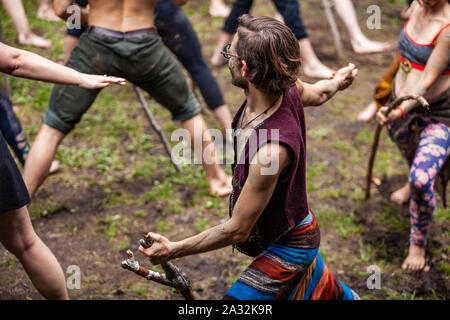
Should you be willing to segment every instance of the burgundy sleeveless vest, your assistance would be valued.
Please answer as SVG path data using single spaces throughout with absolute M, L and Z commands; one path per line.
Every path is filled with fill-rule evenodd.
M 248 141 L 242 154 L 242 158 L 238 164 L 236 142 L 234 146 L 235 158 L 232 166 L 233 176 L 233 189 L 230 198 L 230 217 L 249 173 L 249 165 L 255 153 L 268 142 L 277 141 L 289 149 L 292 155 L 292 162 L 289 168 L 280 176 L 271 198 L 269 202 L 253 228 L 248 239 L 233 246 L 243 253 L 255 257 L 281 237 L 287 233 L 307 216 L 309 211 L 307 200 L 305 175 L 306 145 L 305 121 L 302 102 L 297 88 L 294 84 L 285 95 L 279 109 L 269 117 L 255 127 L 254 131 L 248 140 L 257 139 L 256 147 L 249 147 Z M 234 131 L 246 103 L 245 101 L 234 117 L 232 125 Z M 277 133 L 271 129 L 279 129 Z

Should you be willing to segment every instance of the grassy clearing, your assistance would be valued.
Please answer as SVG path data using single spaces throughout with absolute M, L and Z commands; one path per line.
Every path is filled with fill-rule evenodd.
M 185 165 L 181 174 L 176 172 L 157 137 L 150 128 L 131 87 L 129 83 L 124 87 L 105 88 L 80 123 L 58 149 L 57 158 L 62 164 L 62 171 L 47 180 L 29 210 L 36 229 L 64 265 L 76 264 L 81 266 L 84 275 L 83 290 L 70 293 L 75 299 L 172 299 L 180 297 L 165 288 L 137 279 L 121 270 L 119 264 L 127 247 L 135 251 L 141 232 L 151 231 L 160 233 L 172 240 L 179 240 L 216 225 L 228 217 L 228 199 L 210 197 L 204 171 L 200 166 Z M 352 54 L 347 33 L 342 31 L 347 58 L 345 62 L 335 59 L 335 49 L 320 6 L 315 1 L 306 0 L 301 3 L 304 20 L 318 56 L 329 66 L 336 69 L 351 61 L 356 63 L 360 70 L 358 78 L 353 86 L 319 108 L 306 108 L 307 136 L 307 187 L 309 204 L 321 228 L 321 253 L 333 274 L 355 290 L 365 299 L 448 299 L 444 284 L 449 278 L 449 227 L 450 210 L 442 208 L 439 198 L 431 233 L 431 251 L 433 288 L 424 290 L 424 279 L 403 274 L 400 267 L 405 254 L 409 231 L 409 218 L 399 214 L 401 208 L 388 203 L 375 191 L 369 206 L 364 200 L 364 176 L 375 124 L 356 124 L 354 120 L 358 112 L 370 102 L 374 87 L 391 61 L 392 53 L 360 57 Z M 191 279 L 199 298 L 214 299 L 220 298 L 252 260 L 226 248 L 215 252 L 176 260 Z M 53 85 L 10 77 L 13 102 L 31 143 L 38 131 L 42 114 L 48 102 Z M 0 297 L 14 297 L 22 299 L 40 299 L 14 258 L 2 250 L 0 257 L 1 288 Z M 184 8 L 199 36 L 206 59 L 211 56 L 223 20 L 207 16 L 208 2 L 190 1 Z M 38 1 L 24 0 L 32 29 L 55 43 L 51 50 L 24 47 L 54 60 L 63 59 L 64 22 L 50 23 L 38 20 L 34 16 Z M 378 176 L 408 175 L 406 165 L 397 149 L 384 132 L 381 137 L 374 172 Z M 364 29 L 365 34 L 376 41 L 394 40 L 404 22 L 397 18 L 403 2 L 398 1 L 382 15 L 383 32 Z M 243 99 L 242 91 L 231 86 L 228 67 L 213 71 L 233 112 L 239 107 Z M 171 121 L 169 112 L 151 100 L 150 107 L 167 136 L 180 125 Z M 377 265 L 382 273 L 382 290 L 367 290 L 366 283 L 369 265 Z M 16 39 L 12 24 L 0 6 L 0 18 L 3 24 L 5 43 L 15 45 Z M 356 1 L 361 27 L 365 22 L 365 8 L 370 4 L 386 5 L 384 0 Z M 274 15 L 273 3 L 264 0 L 252 9 L 254 15 Z M 219 128 L 214 118 L 204 116 L 210 128 Z M 99 270 L 109 270 L 108 274 L 99 277 Z M 338 21 L 340 30 L 344 30 L 342 23 Z

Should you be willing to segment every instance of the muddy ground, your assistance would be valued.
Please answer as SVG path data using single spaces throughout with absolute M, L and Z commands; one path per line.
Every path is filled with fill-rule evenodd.
M 194 234 L 227 219 L 227 200 L 208 196 L 207 182 L 201 167 L 185 166 L 183 174 L 177 174 L 170 164 L 156 134 L 151 130 L 129 84 L 124 88 L 112 87 L 104 90 L 78 127 L 62 144 L 57 155 L 62 164 L 61 171 L 47 179 L 30 208 L 33 225 L 40 236 L 55 254 L 65 271 L 71 265 L 79 266 L 81 271 L 81 289 L 69 290 L 72 299 L 180 299 L 171 289 L 141 279 L 119 266 L 127 248 L 137 252 L 137 242 L 143 231 L 155 231 L 174 241 Z M 365 299 L 447 299 L 449 295 L 449 210 L 444 209 L 440 197 L 431 230 L 428 251 L 429 272 L 403 273 L 400 267 L 407 252 L 410 225 L 407 208 L 391 204 L 388 199 L 389 193 L 407 181 L 407 167 L 396 148 L 383 131 L 374 172 L 384 180 L 380 192 L 373 188 L 371 200 L 364 202 L 364 180 L 367 160 L 375 123 L 363 124 L 355 122 L 356 114 L 370 102 L 374 87 L 394 56 L 393 52 L 367 56 L 353 55 L 348 34 L 339 20 L 338 24 L 344 42 L 346 59 L 340 62 L 319 0 L 301 0 L 303 16 L 315 50 L 324 63 L 336 69 L 351 61 L 359 67 L 359 77 L 349 89 L 321 107 L 306 109 L 308 140 L 307 175 L 309 202 L 318 219 L 322 234 L 321 252 L 334 275 L 356 291 Z M 212 252 L 176 260 L 176 264 L 187 274 L 197 297 L 203 299 L 221 298 L 250 261 L 248 257 L 225 248 Z M 382 41 L 396 41 L 403 22 L 399 17 L 402 1 L 391 4 L 381 0 L 357 1 L 358 18 L 364 33 L 372 39 Z M 9 78 L 13 89 L 13 101 L 28 136 L 32 142 L 39 127 L 41 115 L 46 106 L 52 86 L 27 80 Z M 0 247 L 0 299 L 41 299 L 16 258 Z M 223 20 L 208 16 L 208 1 L 190 0 L 185 9 L 201 39 L 204 54 L 207 59 L 211 56 Z M 32 50 L 55 60 L 63 58 L 62 38 L 65 24 L 44 22 L 34 18 L 37 1 L 24 0 L 32 28 L 55 43 L 51 50 Z M 235 112 L 243 99 L 242 91 L 231 86 L 228 68 L 214 70 L 229 107 Z M 377 3 L 382 9 L 382 30 L 369 30 L 366 26 L 366 7 Z M 170 114 L 152 101 L 150 106 L 167 135 L 179 125 L 170 121 Z M 381 271 L 381 289 L 369 290 L 366 283 L 368 275 L 367 267 L 377 265 Z M 256 15 L 274 15 L 274 5 L 268 0 L 257 0 L 252 12 Z M 11 22 L 0 8 L 6 43 L 17 45 Z M 210 126 L 218 129 L 218 124 L 211 116 L 205 115 Z M 144 258 L 138 254 L 138 259 L 145 263 Z

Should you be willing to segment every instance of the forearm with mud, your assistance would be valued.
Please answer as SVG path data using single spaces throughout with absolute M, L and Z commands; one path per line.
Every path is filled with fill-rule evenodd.
M 243 233 L 232 219 L 231 219 L 219 225 L 204 231 L 196 235 L 177 242 L 172 242 L 171 254 L 170 255 L 170 260 L 190 255 L 198 254 L 223 248 L 230 245 L 243 241 L 246 237 L 246 233 Z
M 304 90 L 313 90 L 313 94 L 315 99 L 314 103 L 307 105 L 310 106 L 319 106 L 321 105 L 333 97 L 339 90 L 339 84 L 337 80 L 333 79 L 329 80 L 323 80 L 319 81 L 312 85 L 307 89 Z

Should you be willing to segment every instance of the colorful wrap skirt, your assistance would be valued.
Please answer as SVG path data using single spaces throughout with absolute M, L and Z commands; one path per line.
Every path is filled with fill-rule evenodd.
M 320 236 L 319 229 L 314 215 L 310 212 L 308 216 L 292 230 L 257 256 L 228 291 L 223 299 L 255 300 L 359 300 L 359 296 L 355 292 L 333 277 L 326 265 L 319 252 Z

